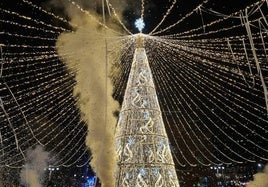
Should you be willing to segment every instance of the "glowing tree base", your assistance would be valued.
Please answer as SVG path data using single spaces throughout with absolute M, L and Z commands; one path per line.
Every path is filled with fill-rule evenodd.
M 145 50 L 144 48 L 137 48 L 134 55 L 134 58 L 122 106 L 116 131 L 116 143 L 117 161 L 118 167 L 116 173 L 116 182 L 115 186 L 119 187 L 144 187 L 148 186 L 159 187 L 178 187 L 179 185 L 169 145 L 168 139 L 163 122 L 150 68 L 148 62 Z

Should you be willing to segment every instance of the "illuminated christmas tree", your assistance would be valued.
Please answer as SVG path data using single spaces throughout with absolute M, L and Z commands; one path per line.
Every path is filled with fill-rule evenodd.
M 115 186 L 126 187 L 143 187 L 147 186 L 162 187 L 178 187 L 179 185 L 170 149 L 167 135 L 165 129 L 153 81 L 151 72 L 144 47 L 143 47 L 141 35 L 139 36 L 130 73 L 119 119 L 116 130 L 116 143 L 117 161 L 118 167 L 116 173 L 116 182 Z

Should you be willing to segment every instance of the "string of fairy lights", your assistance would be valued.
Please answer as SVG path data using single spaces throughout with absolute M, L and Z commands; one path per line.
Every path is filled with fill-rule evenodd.
M 215 0 L 205 0 L 200 3 L 192 10 L 168 26 L 163 26 L 165 22 L 176 9 L 176 5 L 180 5 L 180 1 L 174 0 L 169 2 L 168 7 L 159 22 L 147 35 L 143 34 L 145 41 L 145 46 L 153 76 L 160 106 L 173 151 L 174 160 L 177 167 L 218 165 L 245 162 L 268 161 L 267 135 L 268 131 L 267 106 L 267 88 L 266 90 L 268 68 L 267 63 L 267 33 L 268 23 L 266 14 L 268 6 L 268 0 L 260 0 L 232 13 L 227 14 L 214 10 L 208 5 Z M 25 155 L 28 149 L 40 144 L 53 154 L 49 165 L 69 167 L 75 165 L 81 167 L 88 163 L 90 159 L 88 151 L 84 143 L 87 130 L 85 123 L 81 118 L 80 112 L 77 106 L 78 98 L 73 98 L 72 94 L 75 83 L 75 71 L 71 72 L 65 67 L 56 51 L 55 44 L 59 35 L 63 32 L 74 32 L 79 26 L 86 34 L 87 30 L 52 11 L 30 0 L 20 0 L 20 5 L 33 13 L 24 15 L 17 8 L 9 9 L 0 7 L 0 13 L 6 16 L 0 18 L 0 22 L 6 29 L 0 31 L 0 36 L 6 39 L 0 42 L 1 47 L 0 100 L 0 118 L 1 122 L 0 131 L 0 166 L 16 167 L 21 168 L 25 161 Z M 112 65 L 111 79 L 114 85 L 114 98 L 122 102 L 136 44 L 136 37 L 131 29 L 127 27 L 124 21 L 113 4 L 107 0 L 105 7 L 108 11 L 107 16 L 112 16 L 123 30 L 114 30 L 96 18 L 80 4 L 72 0 L 68 0 L 67 3 L 81 13 L 94 19 L 98 25 L 105 28 L 115 34 L 116 40 L 111 40 L 107 37 L 108 45 L 109 61 Z M 182 25 L 197 13 L 200 17 L 201 23 L 194 28 L 171 34 L 168 31 Z M 146 20 L 147 1 L 141 0 L 141 19 Z M 64 51 L 66 57 L 75 61 L 77 56 L 71 51 Z M 215 18 L 207 22 L 205 18 L 208 14 Z M 38 14 L 46 16 L 46 20 L 33 16 Z M 101 36 L 100 32 L 95 34 Z
M 158 24 L 149 34 L 149 35 L 154 33 L 154 31 L 156 31 L 166 19 L 174 7 L 177 1 L 175 0 L 173 0 L 172 4 L 171 5 L 167 11 L 166 12 L 162 19 Z
M 166 31 L 176 26 L 182 22 L 187 18 L 191 16 L 193 14 L 200 9 L 200 7 L 204 5 L 208 2 L 209 2 L 209 0 L 205 0 L 194 9 L 183 17 L 176 22 L 172 24 L 171 24 L 167 27 L 156 32 L 149 33 L 152 35 L 158 35 L 165 32 Z M 167 14 L 166 16 L 168 16 Z
M 192 29 L 181 33 L 175 34 L 170 35 L 169 38 L 170 36 L 179 37 L 185 35 L 187 35 L 187 37 L 192 38 L 196 36 L 194 35 L 188 35 L 191 33 L 202 30 L 204 27 L 207 28 L 225 21 L 232 18 L 235 18 L 241 14 L 241 10 L 238 11 L 233 13 L 227 16 L 223 16 L 223 18 L 217 19 L 216 20 L 201 26 L 197 28 Z M 256 10 L 256 11 L 260 11 L 261 9 L 260 10 L 261 5 L 263 5 L 266 0 L 261 0 L 263 1 L 259 1 L 245 8 L 244 11 L 254 8 L 255 6 L 259 6 L 258 7 Z M 241 24 L 239 25 L 235 25 L 229 28 L 223 28 L 217 31 L 219 31 L 219 33 L 222 29 L 223 31 L 225 30 L 237 27 L 241 25 Z M 204 11 L 209 11 L 211 10 L 204 8 L 201 4 L 200 7 L 203 12 Z M 206 35 L 210 33 L 205 32 L 201 32 L 201 34 L 205 34 Z M 263 16 L 259 18 L 257 19 L 262 19 L 265 17 Z M 182 22 L 185 18 L 182 18 Z M 219 14 L 220 13 L 216 14 L 219 15 Z M 248 17 L 250 15 L 249 13 Z M 156 32 L 155 34 L 157 34 Z

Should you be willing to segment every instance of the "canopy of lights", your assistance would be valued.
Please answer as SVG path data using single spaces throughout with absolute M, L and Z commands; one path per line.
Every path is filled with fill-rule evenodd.
M 125 5 L 130 11 L 123 11 L 116 0 L 86 3 L 69 0 L 64 1 L 64 8 L 48 2 L 44 3 L 28 0 L 18 0 L 16 5 L 12 6 L 8 0 L 3 0 L 0 7 L 0 45 L 1 49 L 0 74 L 0 167 L 23 168 L 27 159 L 27 151 L 39 145 L 51 154 L 47 164 L 53 167 L 82 167 L 88 164 L 93 157 L 85 143 L 88 132 L 91 132 L 91 124 L 84 118 L 85 114 L 80 106 L 82 100 L 79 94 L 73 94 L 78 81 L 79 72 L 84 70 L 77 60 L 78 54 L 71 49 L 61 48 L 66 43 L 58 41 L 62 34 L 87 36 L 89 32 L 93 34 L 97 44 L 101 43 L 104 54 L 103 58 L 104 70 L 99 76 L 104 78 L 105 98 L 108 93 L 107 78 L 112 84 L 112 98 L 121 104 L 141 105 L 137 115 L 146 121 L 151 119 L 146 108 L 156 106 L 161 112 L 161 119 L 159 123 L 165 126 L 162 143 L 154 148 L 156 152 L 165 146 L 169 147 L 168 159 L 173 160 L 177 171 L 183 168 L 200 166 L 220 166 L 236 163 L 268 162 L 268 135 L 268 92 L 267 88 L 268 80 L 267 52 L 268 42 L 267 0 L 251 1 L 232 9 L 218 9 L 216 0 L 197 1 L 191 6 L 187 7 L 187 12 L 177 12 L 182 5 L 176 0 L 167 1 L 154 21 L 150 21 L 153 17 L 152 12 L 158 3 L 142 0 L 132 4 Z M 137 34 L 143 38 L 143 48 L 146 52 L 146 60 L 148 64 L 150 75 L 140 75 L 139 81 L 143 81 L 148 76 L 152 76 L 150 84 L 137 90 L 131 85 L 128 91 L 127 84 L 130 77 L 131 67 L 136 58 L 134 54 L 137 47 Z M 114 143 L 120 158 L 118 142 L 123 141 L 130 147 L 137 141 L 142 141 L 143 129 L 138 129 L 140 133 L 136 138 L 117 136 Z M 136 119 L 135 116 L 127 117 L 128 110 L 123 107 L 120 115 L 115 115 L 119 122 Z M 106 107 L 105 114 L 115 112 L 110 110 L 106 98 L 99 104 L 97 99 L 94 104 Z M 87 17 L 93 20 L 95 27 L 91 29 L 82 25 Z M 149 155 L 151 143 L 155 141 L 152 135 L 148 144 L 144 145 Z M 145 169 L 139 171 L 141 175 L 161 170 Z M 95 56 L 95 49 L 82 52 Z M 117 126 L 104 120 L 105 126 Z M 84 19 L 76 19 L 71 16 L 78 14 Z M 154 104 L 148 102 L 147 98 L 154 98 Z M 129 179 L 130 174 L 124 173 L 125 180 Z M 71 62 L 71 66 L 65 63 L 66 58 Z M 121 128 L 122 134 L 125 129 L 134 127 Z M 149 87 L 156 91 L 148 91 Z M 131 15 L 134 19 L 126 18 Z M 132 151 L 129 147 L 128 154 Z M 147 97 L 141 97 L 142 93 Z M 170 176 L 176 176 L 173 172 Z

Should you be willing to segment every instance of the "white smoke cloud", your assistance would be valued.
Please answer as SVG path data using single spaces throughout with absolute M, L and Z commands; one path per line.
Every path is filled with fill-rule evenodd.
M 254 180 L 249 183 L 247 187 L 268 187 L 268 164 L 267 164 L 264 169 L 263 172 L 260 172 L 254 175 Z
M 92 159 L 90 164 L 100 179 L 102 186 L 110 187 L 114 185 L 114 174 L 116 166 L 114 142 L 115 142 L 114 135 L 116 120 L 112 113 L 119 108 L 118 104 L 112 97 L 113 87 L 109 79 L 107 79 L 106 68 L 106 60 L 105 37 L 113 38 L 115 36 L 104 29 L 91 17 L 82 15 L 72 14 L 72 22 L 79 26 L 74 33 L 64 33 L 59 36 L 57 43 L 57 51 L 69 69 L 76 72 L 76 82 L 73 95 L 79 97 L 79 107 L 83 115 L 83 119 L 88 123 L 88 134 L 86 138 L 86 143 L 89 147 L 92 153 Z M 72 53 L 69 57 L 65 55 L 67 50 Z
M 45 171 L 44 169 L 47 167 L 47 163 L 49 158 L 49 153 L 43 150 L 43 147 L 39 146 L 38 146 L 34 149 L 32 149 L 27 152 L 27 161 L 24 167 L 21 171 L 20 175 L 21 181 L 22 184 L 28 187 L 40 187 L 43 185 L 41 185 L 43 177 L 44 177 Z

